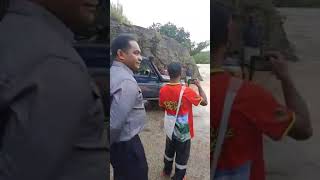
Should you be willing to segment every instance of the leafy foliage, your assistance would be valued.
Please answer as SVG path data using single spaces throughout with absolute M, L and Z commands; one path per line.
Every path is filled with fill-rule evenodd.
M 197 54 L 193 56 L 194 60 L 195 60 L 196 64 L 209 64 L 210 62 L 210 51 L 202 51 Z
M 125 15 L 124 16 L 123 10 L 123 6 L 119 3 L 115 4 L 111 3 L 110 6 L 110 17 L 114 19 L 120 23 L 131 24 L 131 23 Z
M 191 41 L 190 37 L 190 33 L 187 31 L 182 27 L 178 27 L 174 24 L 170 22 L 167 23 L 163 25 L 159 23 L 154 23 L 148 28 L 159 32 L 161 33 L 159 34 L 165 35 L 176 40 L 177 41 L 183 46 L 187 48 L 188 48 L 189 51 L 191 56 L 192 56 L 199 53 L 204 49 L 209 46 L 209 41 L 199 42 L 201 43 L 195 44 L 197 43 Z
M 202 50 L 206 48 L 210 45 L 210 41 L 203 41 L 205 42 L 201 42 L 196 45 L 193 41 L 192 46 L 190 54 L 192 56 L 196 55 L 202 51 Z

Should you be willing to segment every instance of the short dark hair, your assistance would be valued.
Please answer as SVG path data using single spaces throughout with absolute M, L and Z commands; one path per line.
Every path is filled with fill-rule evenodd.
M 117 55 L 117 52 L 119 49 L 125 51 L 127 51 L 130 47 L 129 41 L 138 41 L 136 37 L 134 35 L 130 34 L 121 34 L 118 36 L 112 41 L 111 46 L 111 54 L 114 59 Z
M 212 39 L 211 41 L 213 44 L 213 49 L 215 49 L 227 44 L 228 42 L 228 25 L 230 21 L 232 18 L 232 14 L 230 9 L 220 2 L 214 2 L 213 5 L 213 10 L 212 27 L 213 31 L 212 35 Z
M 172 79 L 179 77 L 181 74 L 181 64 L 178 62 L 172 62 L 168 65 L 167 70 L 171 80 Z

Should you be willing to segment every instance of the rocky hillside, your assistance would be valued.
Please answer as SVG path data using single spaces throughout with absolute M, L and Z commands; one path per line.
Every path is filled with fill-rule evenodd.
M 235 45 L 232 50 L 237 50 L 241 49 L 242 42 L 241 39 L 241 29 L 243 29 L 244 24 L 248 17 L 249 12 L 251 12 L 257 17 L 260 26 L 263 31 L 263 50 L 280 50 L 287 55 L 287 58 L 292 61 L 297 61 L 298 59 L 295 54 L 293 46 L 290 43 L 288 39 L 285 31 L 283 27 L 283 24 L 285 20 L 285 17 L 280 15 L 278 11 L 271 0 L 215 0 L 221 2 L 232 8 L 235 14 L 235 19 L 238 25 L 239 25 L 240 33 L 234 37 Z
M 161 68 L 170 63 L 171 62 L 176 61 L 180 62 L 185 65 L 188 65 L 193 68 L 194 77 L 201 79 L 199 71 L 193 59 L 190 55 L 188 50 L 180 45 L 177 41 L 171 38 L 161 35 L 157 32 L 149 29 L 133 25 L 120 24 L 116 21 L 111 19 L 110 22 L 110 38 L 111 40 L 119 34 L 122 33 L 128 33 L 135 34 L 138 38 L 138 42 L 142 51 L 142 55 L 147 57 L 152 56 L 154 57 L 154 62 L 157 67 Z M 185 74 L 183 72 L 183 77 Z

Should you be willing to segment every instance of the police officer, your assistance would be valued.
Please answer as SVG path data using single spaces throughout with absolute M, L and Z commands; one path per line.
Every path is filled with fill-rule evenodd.
M 141 62 L 141 51 L 136 39 L 132 36 L 127 34 L 122 34 L 114 39 L 111 45 L 111 52 L 114 59 L 110 72 L 110 93 L 112 101 L 110 112 L 110 141 L 111 145 L 110 156 L 111 162 L 114 169 L 114 176 L 116 180 L 127 180 L 131 179 L 148 180 L 148 168 L 143 146 L 138 135 L 142 130 L 145 124 L 146 114 L 144 107 L 142 93 L 136 81 L 133 76 L 133 73 L 139 69 Z

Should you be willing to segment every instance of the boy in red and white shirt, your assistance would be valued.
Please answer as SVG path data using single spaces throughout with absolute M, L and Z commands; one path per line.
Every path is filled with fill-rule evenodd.
M 167 136 L 166 141 L 166 146 L 164 158 L 164 166 L 163 175 L 170 176 L 172 170 L 172 166 L 175 154 L 176 154 L 175 161 L 175 168 L 176 166 L 175 174 L 172 179 L 179 180 L 184 179 L 186 171 L 187 163 L 190 153 L 191 139 L 194 135 L 193 126 L 193 118 L 192 105 L 198 106 L 199 104 L 204 106 L 207 105 L 207 99 L 205 94 L 203 90 L 200 85 L 199 81 L 195 81 L 195 85 L 199 88 L 199 96 L 195 91 L 188 87 L 184 87 L 185 89 L 182 96 L 181 104 L 178 110 L 178 113 L 171 141 Z M 174 62 L 168 65 L 168 71 L 170 78 L 170 83 L 164 86 L 160 90 L 159 101 L 159 105 L 164 108 L 168 115 L 175 116 L 178 106 L 179 97 L 181 90 L 183 86 L 180 82 L 181 76 L 181 66 L 178 62 Z

